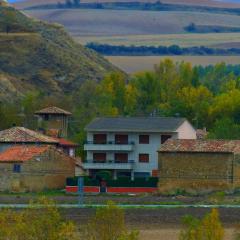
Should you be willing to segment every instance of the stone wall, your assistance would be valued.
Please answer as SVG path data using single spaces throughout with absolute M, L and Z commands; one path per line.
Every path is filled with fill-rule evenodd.
M 39 157 L 36 157 L 29 161 L 21 163 L 21 173 L 14 173 L 13 170 L 14 163 L 0 163 L 0 191 L 37 191 L 41 191 L 49 189 L 64 189 L 67 177 L 73 177 L 75 174 L 75 163 L 74 159 L 70 158 L 65 154 L 59 152 L 52 148 L 51 148 Z
M 239 180 L 240 173 L 240 164 L 236 163 L 234 155 L 230 153 L 168 153 L 159 153 L 159 189 L 164 191 L 179 188 L 188 190 L 189 189 L 202 190 L 200 189 L 208 190 L 223 189 L 235 187 L 240 186 L 240 179 Z M 235 180 L 239 179 L 238 181 Z

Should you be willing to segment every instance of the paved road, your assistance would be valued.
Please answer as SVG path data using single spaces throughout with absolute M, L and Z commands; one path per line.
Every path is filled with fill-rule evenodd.
M 208 209 L 217 208 L 225 208 L 240 209 L 240 205 L 216 205 L 196 204 L 172 204 L 174 205 L 168 204 L 165 205 L 161 204 L 118 204 L 119 207 L 126 209 L 143 209 L 141 208 L 148 209 L 167 209 L 188 208 L 210 208 Z M 84 205 L 78 204 L 57 204 L 55 205 L 59 208 L 69 209 L 80 208 L 78 209 L 87 208 L 95 208 L 104 207 L 107 205 L 105 204 L 82 204 Z M 27 208 L 30 206 L 27 204 L 0 204 L 0 208 L 18 208 L 20 209 Z M 43 205 L 37 205 L 37 207 L 41 208 L 45 206 Z

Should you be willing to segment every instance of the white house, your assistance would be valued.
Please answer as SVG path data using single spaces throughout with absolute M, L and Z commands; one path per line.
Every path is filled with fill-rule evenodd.
M 87 132 L 87 141 L 84 147 L 85 151 L 87 152 L 86 159 L 83 165 L 84 169 L 88 171 L 89 175 L 94 176 L 99 170 L 107 170 L 111 171 L 114 178 L 121 176 L 131 176 L 132 180 L 135 177 L 140 177 L 157 176 L 158 172 L 158 156 L 157 152 L 160 146 L 169 138 L 178 139 L 196 139 L 196 131 L 192 125 L 184 118 L 149 117 L 148 117 L 119 117 L 115 118 L 97 118 L 84 128 Z

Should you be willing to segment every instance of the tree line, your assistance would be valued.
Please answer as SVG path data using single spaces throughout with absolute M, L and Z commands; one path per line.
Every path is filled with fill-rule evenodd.
M 51 96 L 37 91 L 28 92 L 23 98 L 13 102 L 0 102 L 0 129 L 5 129 L 15 125 L 23 126 L 37 130 L 37 122 L 34 116 L 34 112 L 44 107 L 56 105 L 72 112 L 73 116 L 69 123 L 70 127 L 69 131 L 71 139 L 79 143 L 81 147 L 79 154 L 83 154 L 82 147 L 86 138 L 84 127 L 92 120 L 96 117 L 107 116 L 178 116 L 187 118 L 196 128 L 201 128 L 206 127 L 210 133 L 209 137 L 213 138 L 228 139 L 240 139 L 240 65 L 233 66 L 222 63 L 212 66 L 205 67 L 199 66 L 194 67 L 189 63 L 175 63 L 168 59 L 155 66 L 154 70 L 137 73 L 131 76 L 120 73 L 109 73 L 102 81 L 98 82 L 91 80 L 85 81 L 75 92 L 68 95 Z
M 204 55 L 202 56 L 211 55 L 240 55 L 240 48 L 231 48 L 227 49 L 215 48 L 211 48 L 203 46 L 191 47 L 181 47 L 177 45 L 165 46 L 136 46 L 132 45 L 128 46 L 120 45 L 112 45 L 95 43 L 91 42 L 92 43 L 87 43 L 86 46 L 87 47 L 94 50 L 103 55 L 112 56 L 138 56 L 161 55 Z

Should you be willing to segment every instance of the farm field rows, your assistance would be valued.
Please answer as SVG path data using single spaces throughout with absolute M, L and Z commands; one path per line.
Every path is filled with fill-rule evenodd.
M 100 37 L 92 36 L 86 36 L 76 37 L 76 40 L 82 44 L 86 45 L 85 44 L 90 42 L 94 42 L 102 44 L 117 45 L 123 45 L 128 46 L 132 45 L 139 46 L 165 46 L 178 45 L 182 47 L 203 46 L 217 47 L 219 46 L 224 47 L 225 44 L 227 48 L 228 47 L 234 46 L 240 46 L 240 33 L 210 33 L 208 34 L 170 34 L 148 35 L 135 35 L 113 36 L 98 36 Z
M 240 64 L 240 56 L 107 56 L 106 58 L 115 65 L 128 73 L 133 73 L 141 71 L 150 70 L 154 69 L 154 65 L 159 64 L 161 60 L 168 58 L 171 59 L 176 62 L 180 62 L 183 61 L 192 63 L 192 65 L 202 65 L 204 66 L 209 65 L 213 65 L 221 62 L 225 62 L 227 64 L 231 64 L 235 65 Z
M 240 5 L 240 4 L 236 3 L 226 2 L 210 0 L 197 0 L 199 1 L 193 0 L 162 0 L 163 3 L 174 4 L 184 4 L 188 5 L 207 6 L 217 7 L 232 8 L 238 8 Z M 14 5 L 18 6 L 16 7 L 23 8 L 38 5 L 45 4 L 62 2 L 63 4 L 64 0 L 37 0 L 39 1 L 31 0 L 22 0 L 24 1 L 20 1 Z M 116 2 L 116 0 L 83 0 L 82 2 Z M 138 0 L 141 2 L 155 2 L 155 0 Z M 135 0 L 117 0 L 119 2 L 130 2 Z
M 174 34 L 185 33 L 184 28 L 186 26 L 193 22 L 198 25 L 215 25 L 229 27 L 240 27 L 240 16 L 235 15 L 193 12 L 182 12 L 166 11 L 162 12 L 154 11 L 120 10 L 89 9 L 61 9 L 59 10 L 29 10 L 25 11 L 26 14 L 46 21 L 59 23 L 66 27 L 72 36 L 78 37 L 83 36 L 109 36 L 144 35 L 167 34 Z

